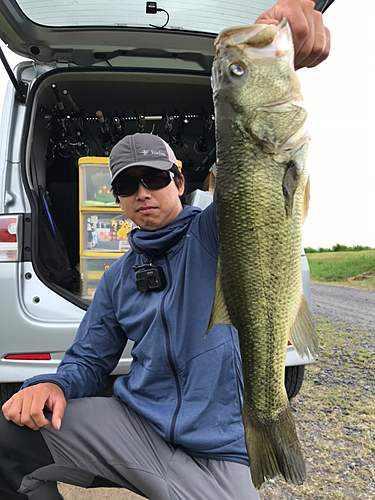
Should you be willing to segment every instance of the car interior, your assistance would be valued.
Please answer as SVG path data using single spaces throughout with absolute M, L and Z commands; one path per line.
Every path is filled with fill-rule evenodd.
M 83 157 L 108 158 L 111 149 L 123 136 L 137 132 L 157 134 L 169 143 L 181 165 L 186 181 L 186 194 L 200 188 L 215 162 L 215 133 L 213 109 L 209 74 L 198 74 L 194 72 L 148 70 L 144 72 L 136 70 L 121 71 L 109 68 L 101 70 L 53 70 L 43 76 L 33 90 L 32 108 L 29 112 L 28 135 L 26 150 L 26 176 L 31 198 L 39 208 L 38 233 L 38 262 L 40 270 L 45 267 L 47 257 L 55 252 L 59 267 L 65 261 L 58 252 L 66 251 L 69 269 L 78 269 L 80 253 L 79 244 L 79 159 Z M 79 287 L 67 285 L 65 280 L 56 279 L 56 270 L 51 263 L 50 268 L 41 273 L 45 279 L 79 295 Z M 50 232 L 47 225 L 59 232 L 58 245 L 51 246 Z

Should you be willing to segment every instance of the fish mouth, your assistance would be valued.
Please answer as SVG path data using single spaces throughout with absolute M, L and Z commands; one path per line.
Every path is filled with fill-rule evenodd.
M 294 60 L 293 39 L 290 27 L 287 19 L 283 18 L 278 25 L 272 25 L 260 24 L 245 26 L 239 26 L 226 29 L 221 32 L 216 39 L 214 44 L 216 56 L 219 56 L 222 51 L 227 49 L 233 47 L 242 51 L 247 59 L 251 61 L 273 59 L 280 57 L 288 57 L 290 66 L 294 71 Z

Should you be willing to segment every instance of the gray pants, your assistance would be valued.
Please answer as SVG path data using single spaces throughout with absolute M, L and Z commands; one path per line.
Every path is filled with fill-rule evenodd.
M 170 445 L 160 438 L 141 417 L 115 398 L 85 398 L 68 401 L 61 428 L 58 432 L 51 427 L 35 432 L 25 428 L 20 428 L 2 418 L 0 425 L 0 435 L 9 436 L 5 444 L 0 436 L 0 468 L 2 475 L 18 494 L 0 495 L 2 500 L 25 498 L 29 500 L 58 500 L 56 480 L 83 487 L 108 486 L 124 487 L 152 500 L 259 500 L 259 495 L 251 481 L 250 471 L 248 467 L 234 462 L 192 458 L 181 450 Z M 28 452 L 24 462 L 35 464 L 33 470 L 27 469 L 17 478 L 12 477 L 14 466 L 7 468 L 7 457 L 14 457 L 10 448 L 22 439 L 24 448 L 40 448 Z M 40 454 L 39 462 L 32 460 L 29 453 Z M 39 446 L 35 440 L 43 438 L 43 447 Z M 23 464 L 21 455 L 18 459 Z

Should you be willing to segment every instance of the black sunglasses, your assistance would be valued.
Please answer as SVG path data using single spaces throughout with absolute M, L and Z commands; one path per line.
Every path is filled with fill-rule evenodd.
M 137 191 L 140 181 L 144 187 L 151 190 L 158 190 L 163 188 L 169 185 L 171 181 L 174 177 L 173 173 L 169 171 L 155 171 L 153 172 L 146 172 L 141 175 L 136 177 L 123 175 L 117 180 L 115 187 L 117 196 L 122 197 L 127 197 L 133 194 Z

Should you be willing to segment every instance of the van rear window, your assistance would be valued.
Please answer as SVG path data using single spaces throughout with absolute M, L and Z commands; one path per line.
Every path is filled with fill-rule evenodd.
M 134 0 L 69 0 L 65 2 L 58 0 L 18 0 L 19 7 L 30 20 L 41 25 L 55 27 L 102 26 L 118 26 L 144 28 L 155 27 L 163 27 L 167 21 L 166 29 L 172 29 L 194 31 L 210 33 L 219 33 L 222 29 L 232 26 L 248 24 L 252 24 L 258 16 L 274 4 L 275 0 L 188 0 L 162 0 L 157 3 L 158 11 L 154 14 L 146 14 L 146 1 Z

